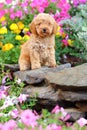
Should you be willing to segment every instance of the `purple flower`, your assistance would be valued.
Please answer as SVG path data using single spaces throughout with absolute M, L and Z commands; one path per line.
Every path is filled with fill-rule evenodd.
M 0 86 L 0 99 L 1 99 L 5 98 L 8 94 L 7 89 L 8 91 L 9 86 Z
M 6 78 L 7 80 L 8 76 L 4 76 L 2 80 L 2 84 L 5 84 L 6 82 Z

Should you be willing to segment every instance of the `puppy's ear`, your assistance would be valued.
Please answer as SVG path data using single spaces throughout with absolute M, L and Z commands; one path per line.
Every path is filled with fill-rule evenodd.
M 31 33 L 36 34 L 37 33 L 36 30 L 34 20 L 29 24 L 31 25 L 29 25 Z
M 54 21 L 53 32 L 51 33 L 56 34 L 57 33 L 58 23 L 57 25 L 56 21 Z

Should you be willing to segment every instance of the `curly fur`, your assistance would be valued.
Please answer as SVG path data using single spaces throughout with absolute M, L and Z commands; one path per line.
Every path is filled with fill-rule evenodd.
M 45 65 L 50 67 L 54 67 L 56 66 L 55 55 L 55 47 L 54 49 L 55 43 L 55 34 L 57 31 L 57 24 L 53 17 L 50 15 L 45 13 L 41 13 L 37 15 L 33 20 L 30 25 L 31 35 L 29 41 L 28 41 L 23 45 L 21 49 L 21 53 L 19 58 L 19 62 L 20 70 L 35 69 Z

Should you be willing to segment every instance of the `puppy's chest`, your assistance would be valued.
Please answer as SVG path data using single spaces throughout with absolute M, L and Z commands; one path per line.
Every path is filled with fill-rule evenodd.
M 38 44 L 36 45 L 37 51 L 42 52 L 48 50 L 49 46 L 48 48 L 48 45 L 42 44 Z
M 35 45 L 34 43 L 33 49 L 35 49 L 40 55 L 40 56 L 44 57 L 42 56 L 47 57 L 49 53 L 49 52 L 52 47 L 52 45 L 49 46 L 48 44 L 40 43 L 41 44 L 36 43 Z

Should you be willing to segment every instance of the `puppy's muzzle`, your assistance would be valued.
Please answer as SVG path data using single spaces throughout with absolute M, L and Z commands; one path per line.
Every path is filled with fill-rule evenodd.
M 43 28 L 43 33 L 46 33 L 47 29 L 45 28 Z

